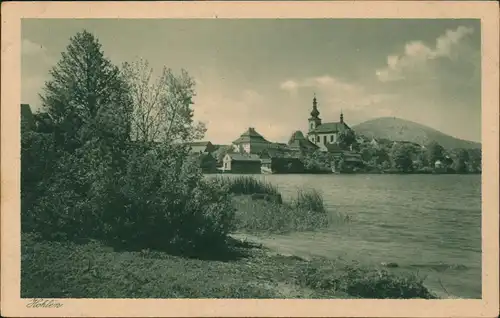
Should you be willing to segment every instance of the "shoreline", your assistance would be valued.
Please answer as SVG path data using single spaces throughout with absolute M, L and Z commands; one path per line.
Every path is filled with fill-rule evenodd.
M 204 298 L 324 299 L 399 298 L 408 299 L 412 298 L 437 299 L 438 295 L 407 276 L 397 276 L 383 269 L 367 267 L 337 260 L 330 260 L 323 258 L 304 258 L 300 256 L 280 252 L 252 241 L 232 238 L 233 250 L 230 254 L 217 258 L 207 258 L 185 257 L 158 251 L 119 251 L 94 240 L 81 244 L 46 241 L 37 241 L 29 234 L 25 234 L 22 243 L 23 254 L 22 267 L 21 294 L 23 298 Z M 370 287 L 380 276 L 393 282 L 376 290 Z M 52 266 L 41 271 L 39 269 L 44 263 Z M 66 252 L 67 258 L 60 258 L 61 252 Z M 184 273 L 180 278 L 179 271 Z

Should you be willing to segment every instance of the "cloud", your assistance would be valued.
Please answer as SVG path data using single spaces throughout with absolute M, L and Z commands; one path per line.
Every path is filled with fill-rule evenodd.
M 323 75 L 323 76 L 307 78 L 300 81 L 288 79 L 280 84 L 281 89 L 294 93 L 300 88 L 306 88 L 313 89 L 321 95 L 320 99 L 322 104 L 336 111 L 341 110 L 358 110 L 377 105 L 385 102 L 397 98 L 397 95 L 376 92 L 370 92 L 365 88 L 359 84 L 347 82 L 329 75 Z
M 43 55 L 47 54 L 47 49 L 42 45 L 27 39 L 23 39 L 21 46 L 21 48 L 22 54 L 28 56 Z
M 299 86 L 300 85 L 296 82 L 292 80 L 288 80 L 280 84 L 280 88 L 284 90 L 289 91 L 291 92 L 296 90 Z
M 290 128 L 294 123 L 296 112 L 283 112 L 283 108 L 275 107 L 268 107 L 273 102 L 267 97 L 252 89 L 243 89 L 224 94 L 219 90 L 214 90 L 210 88 L 200 90 L 195 100 L 194 111 L 195 120 L 200 121 L 205 123 L 207 128 L 205 139 L 217 143 L 229 144 L 240 136 L 248 127 L 253 127 L 267 139 L 273 141 L 286 140 L 291 134 Z
M 392 54 L 387 57 L 387 67 L 375 71 L 378 79 L 383 82 L 394 81 L 400 80 L 405 78 L 405 74 L 412 71 L 420 71 L 425 68 L 427 61 L 442 58 L 448 58 L 453 60 L 457 58 L 456 52 L 454 50 L 466 36 L 472 34 L 474 31 L 471 27 L 460 26 L 454 30 L 448 30 L 436 39 L 436 43 L 434 48 L 430 48 L 421 41 L 413 41 L 406 43 L 403 54 Z

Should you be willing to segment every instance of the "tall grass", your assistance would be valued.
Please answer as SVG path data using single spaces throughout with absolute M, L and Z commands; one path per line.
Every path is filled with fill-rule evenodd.
M 343 223 L 350 219 L 338 212 L 328 210 L 325 206 L 324 199 L 322 193 L 315 189 L 299 189 L 294 197 L 288 202 L 283 202 L 281 194 L 276 186 L 270 183 L 251 176 L 225 177 L 218 176 L 214 179 L 219 183 L 226 187 L 227 191 L 235 195 L 233 199 L 233 203 L 236 209 L 236 227 L 237 231 L 250 232 L 283 233 L 295 231 L 310 231 L 327 227 L 335 223 Z M 278 200 L 269 200 L 269 197 L 278 198 Z
M 216 176 L 215 179 L 222 184 L 228 187 L 230 193 L 238 195 L 263 194 L 275 196 L 281 196 L 278 187 L 268 182 L 261 180 L 256 179 L 255 177 L 249 176 L 228 177 L 224 177 Z
M 287 233 L 293 231 L 309 231 L 327 227 L 330 223 L 330 215 L 327 213 L 319 213 L 310 209 L 303 209 L 298 207 L 293 204 L 285 203 L 281 204 L 262 200 L 255 200 L 250 196 L 238 196 L 233 199 L 236 210 L 235 220 L 237 230 L 243 232 Z
M 296 197 L 292 202 L 295 207 L 299 209 L 306 210 L 319 213 L 326 213 L 326 209 L 324 205 L 324 201 L 321 192 L 315 189 L 299 189 Z

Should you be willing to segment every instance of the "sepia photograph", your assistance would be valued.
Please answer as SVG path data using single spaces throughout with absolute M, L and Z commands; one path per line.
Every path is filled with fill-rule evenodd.
M 484 300 L 485 178 L 491 177 L 489 202 L 498 200 L 498 144 L 493 144 L 498 135 L 498 96 L 485 98 L 484 49 L 485 34 L 480 17 L 442 18 L 317 17 L 217 17 L 119 18 L 93 17 L 24 18 L 18 21 L 19 97 L 7 105 L 18 121 L 8 135 L 17 134 L 15 147 L 17 200 L 18 243 L 18 291 L 27 315 L 35 316 L 50 308 L 52 317 L 76 299 L 158 299 L 435 300 Z M 498 235 L 498 202 L 489 207 L 494 235 Z M 498 53 L 495 73 L 489 71 L 490 84 L 498 84 Z M 487 150 L 497 161 L 495 167 L 485 165 Z M 491 276 L 498 297 L 498 268 Z M 498 252 L 489 250 L 498 266 Z M 2 98 L 2 118 L 7 106 Z M 2 157 L 2 176 L 7 168 Z M 497 118 L 485 124 L 484 117 Z M 7 133 L 2 127 L 2 144 Z

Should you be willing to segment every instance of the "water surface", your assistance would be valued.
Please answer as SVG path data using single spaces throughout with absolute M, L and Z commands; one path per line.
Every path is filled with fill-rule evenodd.
M 352 219 L 351 223 L 336 226 L 317 232 L 295 233 L 284 235 L 276 235 L 266 239 L 268 244 L 292 253 L 316 255 L 332 258 L 341 257 L 360 261 L 364 263 L 397 262 L 402 270 L 412 269 L 419 272 L 420 276 L 427 277 L 425 281 L 430 288 L 441 296 L 449 296 L 467 298 L 481 298 L 481 175 L 290 175 L 254 175 L 278 186 L 285 199 L 295 194 L 298 188 L 313 188 L 322 191 L 328 209 L 333 212 L 338 211 L 348 214 Z

